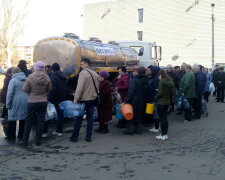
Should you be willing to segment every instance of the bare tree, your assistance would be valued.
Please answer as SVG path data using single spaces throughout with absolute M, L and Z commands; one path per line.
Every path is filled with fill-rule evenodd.
M 29 7 L 29 0 L 0 0 L 0 48 L 2 52 L 2 63 L 6 63 L 7 67 L 11 67 L 12 63 L 11 60 L 13 47 L 15 44 L 16 39 L 22 34 L 24 26 L 24 20 L 28 13 Z

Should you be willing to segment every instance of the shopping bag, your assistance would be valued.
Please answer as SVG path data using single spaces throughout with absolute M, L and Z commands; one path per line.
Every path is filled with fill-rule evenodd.
M 64 117 L 72 118 L 73 117 L 82 116 L 84 115 L 85 107 L 84 103 L 72 103 L 74 102 L 67 100 L 69 101 L 63 101 L 63 102 L 59 104 L 60 109 L 63 111 L 64 115 Z
M 182 106 L 184 110 L 186 110 L 190 108 L 190 105 L 186 98 L 183 96 L 182 97 Z
M 177 96 L 176 105 L 178 109 L 182 109 L 183 97 L 181 96 Z
M 52 103 L 48 102 L 47 106 L 47 110 L 45 116 L 45 121 L 47 121 L 53 119 L 57 119 L 57 112 L 54 105 Z
M 120 111 L 121 104 L 116 104 L 115 108 L 116 106 L 116 118 L 119 120 L 123 120 L 124 119 L 123 116 Z
M 210 88 L 209 86 L 210 92 L 214 92 L 215 91 L 215 87 L 213 83 L 210 83 Z

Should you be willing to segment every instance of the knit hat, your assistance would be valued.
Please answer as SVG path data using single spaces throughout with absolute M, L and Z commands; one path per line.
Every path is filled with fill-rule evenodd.
M 109 73 L 105 71 L 102 71 L 98 74 L 105 79 L 108 79 L 109 77 Z
M 43 71 L 45 67 L 45 63 L 42 61 L 38 61 L 35 63 L 35 67 L 34 67 L 36 71 Z
M 16 67 L 12 69 L 12 75 L 17 74 L 15 73 L 20 73 L 22 71 L 18 68 Z
M 58 63 L 54 63 L 51 68 L 52 68 L 53 71 L 59 71 L 60 69 L 60 65 Z

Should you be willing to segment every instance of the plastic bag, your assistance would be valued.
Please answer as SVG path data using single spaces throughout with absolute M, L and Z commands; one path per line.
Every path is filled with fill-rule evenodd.
M 115 94 L 116 102 L 121 103 L 122 103 L 121 95 L 118 93 L 120 92 L 116 92 Z
M 47 121 L 53 119 L 57 119 L 57 112 L 54 105 L 52 103 L 48 102 L 47 109 L 45 116 L 45 121 Z
M 63 101 L 63 102 L 59 104 L 60 109 L 63 110 L 64 116 L 65 117 L 71 118 L 73 117 L 82 116 L 84 115 L 85 107 L 84 103 L 74 103 L 71 101 Z
M 186 110 L 190 108 L 190 107 L 189 103 L 185 97 L 181 97 L 183 98 L 182 105 L 185 111 Z
M 210 88 L 209 86 L 210 92 L 214 92 L 215 91 L 215 87 L 213 83 L 210 83 Z
M 124 118 L 120 111 L 121 104 L 116 104 L 115 108 L 116 106 L 116 118 L 119 120 L 123 120 Z
M 178 96 L 180 97 L 177 97 L 176 104 L 177 108 L 180 109 L 182 108 L 183 99 L 182 96 Z

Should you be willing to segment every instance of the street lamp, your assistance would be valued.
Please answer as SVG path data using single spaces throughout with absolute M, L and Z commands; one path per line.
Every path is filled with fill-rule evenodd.
M 214 66 L 214 23 L 215 19 L 214 14 L 214 10 L 215 4 L 213 3 L 211 4 L 212 10 L 212 69 Z

